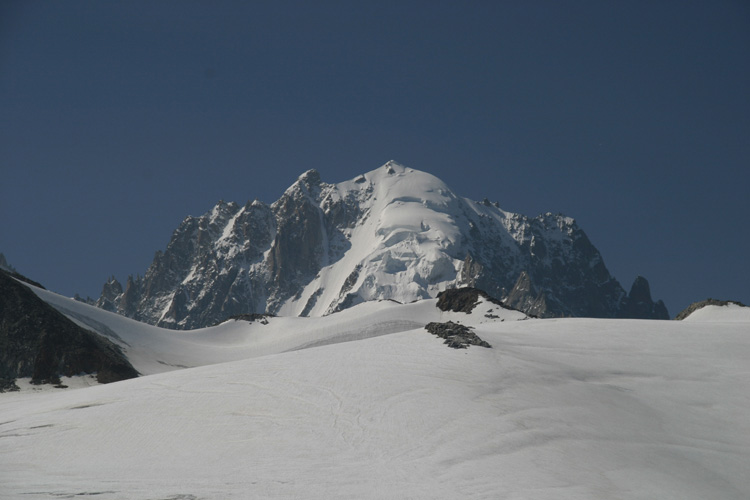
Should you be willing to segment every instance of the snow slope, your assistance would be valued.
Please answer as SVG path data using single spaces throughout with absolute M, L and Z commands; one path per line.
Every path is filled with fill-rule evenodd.
M 694 311 L 682 321 L 700 321 L 713 322 L 717 321 L 724 322 L 739 322 L 750 323 L 750 308 L 733 303 L 721 306 L 717 305 L 708 305 Z
M 335 314 L 326 318 L 297 319 L 276 330 L 285 340 L 263 338 L 262 325 L 233 323 L 193 334 L 117 330 L 118 335 L 146 346 L 146 335 L 155 334 L 155 344 L 166 350 L 158 356 L 197 357 L 204 351 L 210 363 L 237 350 L 256 357 L 158 374 L 109 385 L 40 394 L 24 392 L 0 395 L 0 490 L 4 499 L 84 498 L 149 500 L 166 499 L 322 498 L 423 499 L 745 499 L 750 497 L 750 371 L 750 322 L 695 322 L 575 319 L 491 321 L 483 315 L 456 313 L 494 348 L 450 349 L 423 329 L 403 324 L 403 331 L 380 336 L 389 328 L 372 327 L 370 322 L 424 320 L 426 303 L 414 305 L 364 304 L 356 315 Z M 299 349 L 312 339 L 325 343 L 359 334 L 363 339 Z M 140 352 L 142 366 L 163 367 Z
M 464 313 L 444 312 L 439 310 L 434 299 L 404 305 L 391 301 L 367 302 L 333 315 L 320 318 L 269 317 L 262 321 L 231 320 L 217 326 L 187 331 L 177 331 L 149 325 L 28 285 L 38 296 L 80 325 L 97 332 L 120 345 L 133 366 L 144 376 L 172 370 L 245 359 L 306 348 L 390 334 L 422 327 L 432 321 L 468 321 L 470 317 Z M 526 314 L 502 308 L 483 300 L 472 315 L 471 322 L 480 324 L 526 319 Z M 489 312 L 493 318 L 484 317 Z

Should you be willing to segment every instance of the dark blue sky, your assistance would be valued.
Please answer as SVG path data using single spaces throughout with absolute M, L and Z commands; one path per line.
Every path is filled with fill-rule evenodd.
M 344 181 L 392 159 L 440 177 L 461 196 L 498 201 L 504 209 L 533 216 L 548 211 L 574 216 L 601 252 L 609 269 L 628 289 L 638 273 L 649 279 L 654 297 L 664 299 L 672 316 L 693 301 L 711 297 L 750 301 L 750 3 L 744 0 L 664 1 L 308 2 L 132 1 L 0 2 L 0 250 L 17 269 L 59 293 L 98 296 L 106 277 L 143 273 L 184 216 L 204 214 L 220 199 L 242 203 L 257 198 L 271 203 L 306 169 L 317 168 L 326 182 Z

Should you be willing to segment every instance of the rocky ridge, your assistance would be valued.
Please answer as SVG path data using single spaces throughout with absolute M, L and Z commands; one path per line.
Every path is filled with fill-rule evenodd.
M 450 289 L 440 292 L 437 296 L 437 307 L 442 311 L 463 312 L 469 314 L 472 312 L 482 299 L 505 309 L 514 310 L 519 310 L 505 304 L 499 300 L 492 297 L 482 290 L 470 287 L 464 287 L 460 288 Z
M 18 281 L 6 271 L 0 270 L 0 391 L 14 389 L 16 378 L 30 377 L 33 384 L 60 384 L 60 377 L 96 373 L 98 382 L 105 383 L 136 377 L 138 374 L 123 354 L 118 346 L 98 334 L 80 327 L 61 313 L 40 299 L 26 286 Z
M 433 297 L 447 289 L 467 286 L 483 289 L 508 305 L 535 316 L 647 317 L 668 319 L 664 303 L 651 301 L 646 279 L 638 278 L 628 294 L 608 271 L 599 252 L 572 218 L 548 213 L 534 218 L 503 211 L 496 202 L 476 202 L 457 196 L 444 183 L 432 175 L 389 162 L 382 167 L 339 184 L 325 184 L 315 170 L 306 172 L 271 206 L 258 201 L 241 205 L 221 201 L 202 217 L 187 217 L 174 233 L 165 251 L 159 251 L 143 277 L 129 277 L 124 287 L 112 277 L 105 285 L 96 305 L 148 323 L 171 328 L 195 328 L 211 325 L 235 315 L 259 313 L 298 316 L 323 316 L 369 300 L 393 300 L 407 302 Z

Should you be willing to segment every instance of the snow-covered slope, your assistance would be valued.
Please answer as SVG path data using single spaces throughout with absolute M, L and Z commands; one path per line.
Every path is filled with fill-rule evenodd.
M 134 367 L 144 376 L 179 369 L 239 360 L 313 347 L 391 334 L 423 327 L 430 322 L 461 322 L 468 325 L 481 325 L 486 323 L 522 320 L 528 318 L 523 313 L 502 308 L 482 299 L 472 314 L 442 311 L 436 307 L 436 299 L 402 305 L 392 301 L 376 301 L 364 303 L 333 315 L 318 318 L 272 317 L 259 318 L 254 321 L 230 320 L 216 326 L 187 331 L 176 331 L 145 324 L 48 291 L 28 285 L 38 296 L 77 323 L 106 337 L 119 345 Z
M 476 286 L 499 298 L 507 297 L 515 307 L 538 316 L 571 316 L 668 318 L 664 304 L 652 301 L 644 278 L 629 296 L 607 270 L 600 255 L 571 217 L 549 214 L 533 218 L 510 213 L 487 201 L 479 203 L 455 195 L 443 181 L 429 174 L 390 161 L 382 167 L 340 184 L 325 184 L 314 169 L 305 173 L 271 206 L 256 201 L 242 206 L 221 202 L 202 217 L 188 217 L 175 232 L 165 252 L 159 252 L 143 278 L 130 278 L 124 288 L 113 278 L 105 286 L 97 305 L 142 321 L 171 328 L 193 328 L 212 325 L 232 315 L 265 312 L 288 316 L 322 316 L 370 300 L 394 300 L 404 303 L 435 297 L 440 290 L 461 285 Z
M 733 322 L 750 323 L 750 307 L 745 306 L 735 303 L 729 303 L 725 305 L 708 305 L 694 311 L 689 315 L 682 321 L 699 322 Z
M 247 351 L 255 358 L 168 372 L 109 385 L 49 393 L 22 392 L 0 395 L 0 483 L 3 499 L 94 498 L 106 500 L 293 498 L 359 499 L 663 499 L 750 498 L 750 398 L 750 322 L 559 319 L 493 322 L 483 314 L 446 313 L 475 323 L 477 333 L 494 347 L 453 350 L 420 327 L 386 335 L 372 321 L 424 319 L 429 303 L 402 306 L 384 303 L 367 304 L 324 318 L 287 318 L 278 344 L 262 335 L 264 325 L 235 322 L 191 334 L 131 328 L 126 318 L 117 326 L 108 315 L 98 318 L 135 346 L 147 332 L 164 351 L 157 356 L 194 357 L 203 364 L 217 360 L 222 352 Z M 325 344 L 337 328 L 346 337 L 361 334 L 361 340 L 298 349 L 310 333 Z M 249 346 L 275 346 L 261 356 Z M 142 366 L 162 367 L 144 355 Z

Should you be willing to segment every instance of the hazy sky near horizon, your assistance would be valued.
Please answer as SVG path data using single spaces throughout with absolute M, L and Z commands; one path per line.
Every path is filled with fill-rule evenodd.
M 663 298 L 672 316 L 693 301 L 709 297 L 750 301 L 750 3 L 742 0 L 690 1 L 389 1 L 160 2 L 128 1 L 11 1 L 0 5 L 0 251 L 16 269 L 61 294 L 97 297 L 110 274 L 123 281 L 131 274 L 142 274 L 185 216 L 206 213 L 218 200 L 274 202 L 302 172 L 315 167 L 326 182 L 341 182 L 393 160 L 440 177 L 460 196 L 497 201 L 503 209 L 532 216 L 549 211 L 573 216 L 602 254 L 611 273 L 628 289 L 637 274 L 648 278 L 654 298 Z

